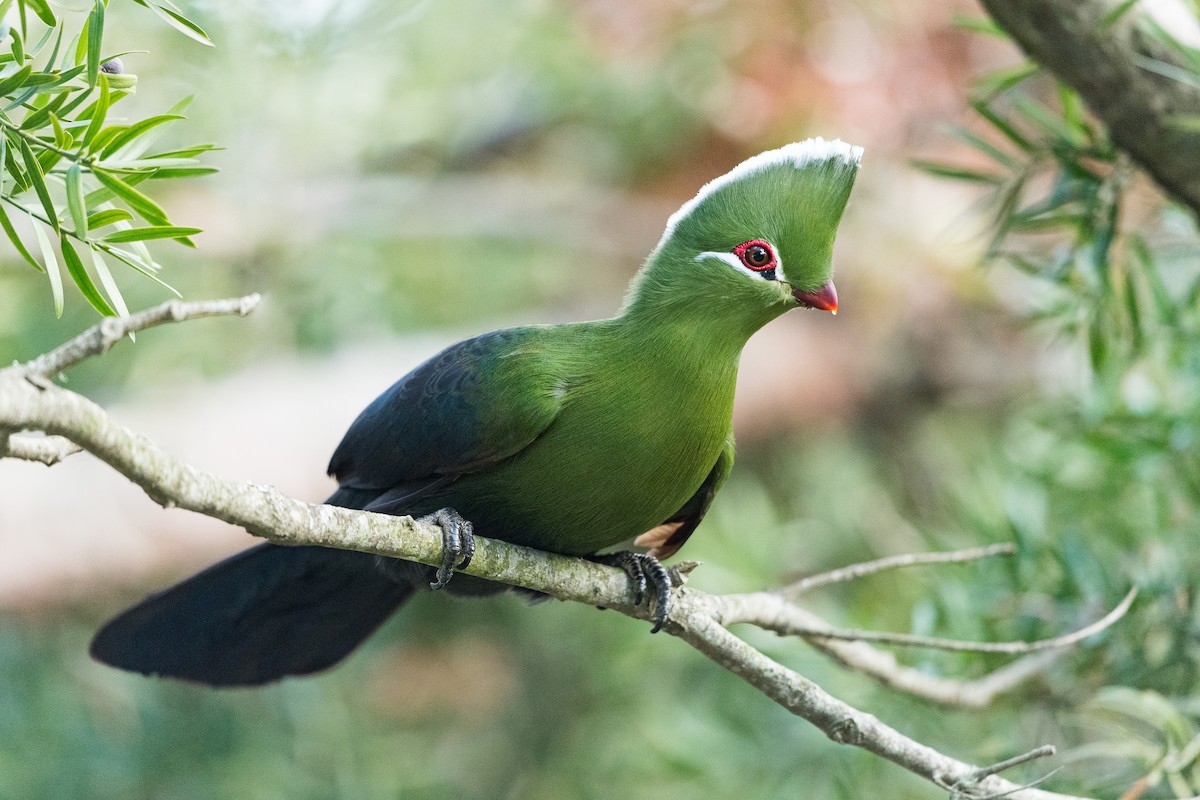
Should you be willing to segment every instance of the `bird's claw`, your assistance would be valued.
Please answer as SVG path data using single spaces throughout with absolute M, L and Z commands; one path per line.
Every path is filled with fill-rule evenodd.
M 475 549 L 475 540 L 472 523 L 465 519 L 452 508 L 444 508 L 422 518 L 418 521 L 436 523 L 443 531 L 442 548 L 442 560 L 436 574 L 436 580 L 430 583 L 430 588 L 434 590 L 440 589 L 447 585 L 456 569 L 461 570 L 466 568 L 472 560 Z
M 632 581 L 634 592 L 634 604 L 640 606 L 647 598 L 647 590 L 650 590 L 649 603 L 653 627 L 651 633 L 655 633 L 662 629 L 667 619 L 670 609 L 672 582 L 670 574 L 657 558 L 648 554 L 629 551 L 594 556 L 595 561 L 623 569 Z

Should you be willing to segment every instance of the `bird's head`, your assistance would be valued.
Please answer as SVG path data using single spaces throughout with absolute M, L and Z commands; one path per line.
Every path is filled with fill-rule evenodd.
M 709 183 L 669 218 L 664 235 L 631 288 L 627 309 L 643 305 L 678 308 L 682 305 L 713 316 L 741 319 L 754 329 L 791 308 L 802 307 L 837 312 L 837 297 L 832 280 L 832 250 L 836 232 L 856 175 L 863 148 L 816 138 L 757 154 Z

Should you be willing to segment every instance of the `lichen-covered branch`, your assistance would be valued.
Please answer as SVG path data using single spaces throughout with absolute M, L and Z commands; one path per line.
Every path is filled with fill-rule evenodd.
M 1113 141 L 1133 158 L 1173 197 L 1200 216 L 1200 130 L 1193 122 L 1200 114 L 1200 85 L 1169 74 L 1171 67 L 1178 68 L 1173 55 L 1145 31 L 1150 11 L 1145 3 L 1138 3 L 1114 21 L 1108 16 L 1122 4 L 1117 0 L 980 0 L 987 11 L 1034 61 L 1054 72 L 1061 80 L 1075 89 L 1108 128 Z M 1180 0 L 1154 0 L 1159 3 L 1176 3 Z M 1166 65 L 1166 69 L 1154 69 L 1155 64 Z
M 247 313 L 257 298 L 206 304 L 169 304 L 115 323 L 107 321 L 38 360 L 0 370 L 0 437 L 11 452 L 14 432 L 33 431 L 67 440 L 101 459 L 163 506 L 184 508 L 240 526 L 255 535 L 286 546 L 304 544 L 356 550 L 436 565 L 441 561 L 442 533 L 437 526 L 411 519 L 306 503 L 285 496 L 271 487 L 226 480 L 183 463 L 119 423 L 93 402 L 52 382 L 47 377 L 83 359 L 101 353 L 129 332 L 163 322 L 222 313 Z M 791 711 L 815 725 L 835 741 L 866 749 L 962 796 L 1004 796 L 1020 800 L 1069 800 L 1069 796 L 1019 786 L 997 776 L 919 743 L 875 718 L 835 698 L 807 679 L 769 658 L 724 628 L 722 598 L 683 587 L 677 591 L 666 629 Z M 647 620 L 648 610 L 634 605 L 627 576 L 612 567 L 478 537 L 476 553 L 465 573 L 531 589 L 562 599 L 615 609 L 631 616 Z M 864 653 L 875 652 L 866 644 L 822 641 L 816 645 L 848 663 L 865 660 Z M 919 683 L 915 672 L 896 666 L 894 685 L 902 688 Z M 1019 676 L 1032 675 L 1036 665 L 1027 664 Z M 887 672 L 883 664 L 875 663 L 875 673 Z M 847 655 L 852 647 L 860 647 L 860 653 Z

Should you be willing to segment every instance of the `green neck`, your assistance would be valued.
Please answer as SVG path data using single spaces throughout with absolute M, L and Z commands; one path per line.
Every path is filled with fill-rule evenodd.
M 651 254 L 650 259 L 635 278 L 616 320 L 634 337 L 676 352 L 680 349 L 698 359 L 736 359 L 750 337 L 765 324 L 788 310 L 788 305 L 766 305 L 737 302 L 728 297 L 725 284 L 709 277 L 711 273 L 696 269 L 693 263 L 678 263 L 680 258 L 663 249 Z M 682 275 L 687 276 L 687 282 L 678 279 Z

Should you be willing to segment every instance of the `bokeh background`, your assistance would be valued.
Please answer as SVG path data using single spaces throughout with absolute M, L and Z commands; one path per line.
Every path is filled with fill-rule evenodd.
M 196 250 L 157 248 L 168 280 L 190 299 L 264 293 L 255 315 L 160 328 L 70 372 L 68 385 L 106 404 L 120 420 L 196 466 L 317 501 L 331 490 L 323 468 L 343 429 L 375 394 L 443 344 L 507 324 L 581 319 L 610 314 L 670 213 L 706 181 L 757 151 L 817 134 L 866 146 L 866 157 L 835 251 L 841 314 L 793 313 L 763 329 L 746 351 L 737 406 L 738 468 L 684 557 L 702 561 L 694 585 L 712 592 L 750 590 L 873 556 L 1016 539 L 1076 555 L 882 576 L 814 595 L 810 604 L 837 624 L 977 638 L 1050 635 L 1096 616 L 1122 594 L 1143 541 L 1126 538 L 1098 554 L 1086 543 L 1113 522 L 1075 513 L 1118 495 L 1079 453 L 1080 488 L 1067 505 L 1012 465 L 1050 462 L 1055 444 L 1019 413 L 1072 396 L 1086 373 L 1075 342 L 1029 324 L 1029 287 L 1008 270 L 978 266 L 986 240 L 974 187 L 921 173 L 912 160 L 972 157 L 947 128 L 972 123 L 965 105 L 974 78 L 1020 59 L 1012 45 L 954 24 L 958 15 L 981 16 L 968 0 L 675 2 L 412 0 L 189 3 L 186 7 L 218 45 L 210 50 L 182 37 L 130 2 L 111 4 L 105 49 L 149 51 L 124 58 L 140 84 L 121 111 L 147 116 L 194 92 L 189 118 L 169 134 L 178 145 L 211 140 L 226 148 L 205 158 L 222 172 L 173 187 L 163 201 L 176 223 L 203 227 Z M 251 542 L 246 534 L 181 511 L 164 511 L 87 455 L 55 467 L 0 461 L 0 798 L 632 798 L 935 797 L 939 793 L 894 766 L 831 742 L 681 644 L 626 618 L 573 605 L 422 597 L 335 672 L 257 690 L 218 692 L 118 673 L 87 659 L 87 641 L 98 623 L 143 595 Z M 987 764 L 1049 741 L 1068 746 L 1064 784 L 1116 795 L 1131 781 L 1128 725 L 1086 710 L 1095 689 L 1111 682 L 1187 693 L 1193 673 L 1147 625 L 1126 645 L 1102 639 L 1064 660 L 1036 689 L 981 713 L 932 707 L 845 672 L 797 642 L 747 633 L 755 645 L 912 736 L 964 759 Z M 77 293 L 56 322 L 45 280 L 10 255 L 0 254 L 0 359 L 29 359 L 96 320 Z M 950 676 L 973 677 L 1002 660 L 905 652 L 905 660 Z M 119 275 L 130 308 L 166 299 L 155 285 Z M 1176 617 L 1186 639 L 1192 606 L 1182 598 Z

